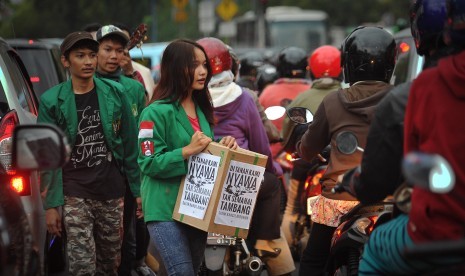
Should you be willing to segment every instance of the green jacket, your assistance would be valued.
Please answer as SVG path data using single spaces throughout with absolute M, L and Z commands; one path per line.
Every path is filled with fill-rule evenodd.
M 131 111 L 136 120 L 136 123 L 138 123 L 139 117 L 146 104 L 145 89 L 143 85 L 139 82 L 133 79 L 127 77 L 123 75 L 119 75 L 119 77 L 115 78 L 109 78 L 97 72 L 96 74 L 96 78 L 114 81 L 114 86 L 119 86 L 122 91 L 124 91 L 124 95 L 126 96 L 128 101 L 131 108 Z
M 125 94 L 128 98 L 129 103 L 131 108 L 131 111 L 136 120 L 136 123 L 138 123 L 140 115 L 145 107 L 146 103 L 145 93 L 145 89 L 141 83 L 135 80 L 121 75 L 119 83 L 123 86 L 125 90 Z
M 115 86 L 113 81 L 111 81 L 94 77 L 94 82 L 98 96 L 99 102 L 101 120 L 107 146 L 117 161 L 122 172 L 128 179 L 131 190 L 135 197 L 140 196 L 140 173 L 136 162 L 137 156 L 137 142 L 135 133 L 137 133 L 137 127 L 126 98 L 123 95 L 120 86 Z M 39 108 L 38 122 L 55 124 L 63 130 L 67 137 L 71 147 L 74 147 L 77 131 L 77 126 L 78 120 L 75 99 L 72 88 L 71 79 L 47 90 L 41 97 L 41 101 Z M 64 203 L 62 176 L 62 169 L 51 171 L 45 171 L 41 172 L 41 189 L 48 188 L 43 208 L 47 209 L 63 205 Z
M 171 221 L 182 177 L 187 174 L 187 161 L 182 156 L 182 148 L 189 144 L 194 131 L 182 106 L 177 103 L 168 103 L 165 101 L 156 101 L 145 108 L 142 113 L 140 119 L 140 125 L 148 125 L 153 128 L 147 133 L 140 129 L 139 134 L 139 144 L 140 144 L 138 161 L 142 175 L 141 192 L 145 221 Z M 202 132 L 206 135 L 213 139 L 213 131 L 205 116 L 197 105 L 196 110 Z M 152 154 L 147 154 L 141 149 L 144 142 L 152 144 L 154 149 Z

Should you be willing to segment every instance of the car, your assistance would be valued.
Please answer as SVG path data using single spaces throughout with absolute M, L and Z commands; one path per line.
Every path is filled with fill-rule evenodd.
M 35 250 L 35 258 L 43 259 L 43 251 L 46 232 L 45 221 L 45 213 L 43 209 L 40 192 L 40 187 L 38 173 L 23 174 L 12 167 L 12 137 L 14 128 L 19 125 L 36 123 L 38 112 L 38 101 L 33 89 L 28 73 L 17 51 L 13 48 L 2 38 L 0 38 L 0 154 L 0 164 L 5 171 L 4 182 L 8 182 L 8 186 L 20 196 L 22 207 L 28 219 L 29 224 L 32 230 L 32 238 Z
M 408 28 L 398 32 L 394 35 L 398 50 L 398 55 L 396 65 L 391 80 L 391 84 L 396 85 L 415 79 L 422 70 L 424 62 L 424 57 L 418 55 L 416 49 L 414 40 L 411 34 L 410 28 Z
M 35 254 L 33 235 L 34 230 L 28 222 L 27 215 L 22 206 L 20 196 L 12 189 L 8 185 L 10 178 L 3 165 L 0 165 L 0 207 L 0 275 L 38 275 L 40 267 L 37 263 L 36 252 Z M 69 147 L 65 136 L 59 128 L 53 125 L 40 124 L 33 124 L 29 125 L 19 125 L 14 128 L 12 140 L 13 144 L 12 146 L 13 168 L 25 175 L 29 174 L 31 171 L 39 169 L 55 169 L 60 167 L 66 162 L 69 155 Z
M 136 47 L 130 50 L 131 59 L 149 68 L 150 69 L 155 83 L 157 83 L 159 79 L 159 74 L 161 59 L 164 50 L 169 43 L 170 42 L 160 42 L 156 43 L 144 43 L 140 48 Z
M 38 99 L 48 89 L 58 84 L 67 80 L 68 76 L 65 69 L 61 63 L 61 52 L 59 47 L 60 39 L 41 39 L 37 40 L 21 38 L 22 39 L 8 39 L 7 41 L 19 54 L 29 74 L 35 92 Z

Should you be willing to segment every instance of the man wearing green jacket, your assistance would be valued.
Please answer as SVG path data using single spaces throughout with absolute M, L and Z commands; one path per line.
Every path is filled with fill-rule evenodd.
M 137 127 L 128 102 L 120 86 L 111 81 L 94 77 L 97 60 L 98 43 L 88 32 L 75 32 L 68 35 L 61 44 L 62 64 L 70 71 L 71 79 L 48 90 L 42 95 L 39 109 L 38 122 L 55 124 L 64 131 L 71 145 L 71 154 L 69 162 L 60 170 L 41 172 L 41 186 L 46 190 L 44 206 L 46 210 L 47 229 L 51 234 L 62 236 L 61 218 L 57 208 L 63 206 L 63 220 L 66 233 L 70 275 L 116 275 L 120 257 L 121 234 L 123 209 L 123 201 L 126 177 L 134 197 L 140 198 L 140 173 L 137 164 L 137 137 L 133 134 L 137 132 Z
M 120 84 L 130 104 L 132 113 L 137 123 L 140 115 L 146 104 L 145 89 L 139 81 L 132 79 L 132 75 L 128 77 L 123 75 L 120 65 L 124 55 L 129 38 L 122 30 L 115 26 L 111 25 L 107 25 L 101 27 L 96 34 L 96 39 L 99 43 L 97 71 L 96 76 L 102 79 L 114 81 Z M 136 201 L 131 192 L 128 185 L 126 185 L 126 192 L 124 198 L 124 210 L 123 223 L 124 233 L 121 250 L 121 264 L 119 268 L 119 275 L 130 275 L 131 271 L 136 259 Z M 132 134 L 136 138 L 138 134 L 135 130 Z

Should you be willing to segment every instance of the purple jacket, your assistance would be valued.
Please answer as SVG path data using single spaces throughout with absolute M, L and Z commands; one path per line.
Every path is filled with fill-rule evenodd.
M 229 135 L 235 138 L 238 145 L 242 148 L 250 150 L 268 156 L 266 170 L 273 173 L 277 173 L 273 166 L 271 153 L 269 145 L 269 141 L 253 98 L 246 92 L 243 91 L 241 95 L 233 101 L 225 105 L 214 108 L 214 112 L 216 123 L 214 130 L 215 139 Z

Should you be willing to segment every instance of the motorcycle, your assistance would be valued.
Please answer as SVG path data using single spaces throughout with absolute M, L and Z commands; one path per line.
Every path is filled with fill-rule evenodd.
M 245 240 L 239 237 L 234 237 L 212 233 L 208 233 L 207 244 L 205 252 L 205 259 L 198 276 L 225 275 L 249 275 L 253 276 L 261 274 L 265 265 L 261 258 L 252 254 Z
M 384 201 L 365 205 L 359 204 L 350 211 L 341 217 L 340 223 L 334 233 L 332 238 L 330 255 L 327 265 L 327 272 L 331 275 L 358 275 L 358 270 L 359 262 L 364 246 L 373 230 L 384 222 L 391 219 L 394 211 L 394 201 L 389 198 Z M 365 150 L 358 146 L 357 137 L 351 132 L 346 131 L 338 134 L 336 138 L 336 144 L 337 150 L 346 155 L 352 154 L 357 151 L 363 152 Z M 333 188 L 333 193 L 339 193 L 346 190 L 344 185 L 350 185 L 347 183 L 342 183 Z
M 329 161 L 331 147 L 328 145 L 320 154 L 310 162 L 306 162 L 298 165 L 307 169 L 304 177 L 299 177 L 300 182 L 297 191 L 297 206 L 292 206 L 298 210 L 296 212 L 297 216 L 290 228 L 292 238 L 289 245 L 295 260 L 299 260 L 302 252 L 305 247 L 311 228 L 311 203 L 314 198 L 321 194 L 321 186 L 320 179 L 324 174 Z M 313 115 L 310 110 L 302 107 L 291 107 L 286 112 L 290 120 L 296 124 L 284 148 L 285 152 L 292 156 L 291 162 L 302 162 L 295 151 L 295 146 L 300 139 L 304 132 L 308 129 L 308 125 L 313 121 Z M 289 204 L 288 208 L 292 207 Z

